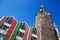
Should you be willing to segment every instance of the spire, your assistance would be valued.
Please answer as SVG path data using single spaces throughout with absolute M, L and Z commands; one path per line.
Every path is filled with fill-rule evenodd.
M 39 12 L 42 13 L 44 12 L 44 5 L 41 5 L 40 10 Z
M 56 24 L 54 22 L 54 27 L 57 28 Z

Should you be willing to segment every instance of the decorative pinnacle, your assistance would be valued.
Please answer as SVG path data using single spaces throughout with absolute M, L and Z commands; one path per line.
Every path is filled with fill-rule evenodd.
M 39 12 L 42 13 L 44 12 L 44 5 L 41 5 L 40 10 Z
M 55 23 L 54 22 L 54 27 L 57 27 Z

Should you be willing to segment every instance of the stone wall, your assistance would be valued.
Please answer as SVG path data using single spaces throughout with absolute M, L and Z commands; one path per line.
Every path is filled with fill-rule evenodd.
M 40 35 L 41 40 L 58 40 L 56 36 L 52 22 L 50 13 L 48 12 L 43 11 L 45 9 L 43 8 L 42 7 L 43 10 L 42 11 L 44 12 L 39 12 L 37 16 L 36 17 L 36 22 L 35 26 L 40 32 L 40 33 L 41 37 Z

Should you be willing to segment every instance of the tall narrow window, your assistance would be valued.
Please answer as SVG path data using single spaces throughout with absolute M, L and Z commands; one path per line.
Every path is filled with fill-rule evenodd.
M 34 28 L 32 30 L 32 36 L 31 40 L 37 40 L 37 30 L 38 29 Z
M 37 30 L 38 29 L 34 28 L 32 29 L 32 33 L 37 35 Z
M 21 29 L 25 30 L 27 25 L 24 23 L 23 24 L 22 22 Z

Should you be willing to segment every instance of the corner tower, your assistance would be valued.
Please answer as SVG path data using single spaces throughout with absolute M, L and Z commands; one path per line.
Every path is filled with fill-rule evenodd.
M 40 8 L 38 15 L 36 17 L 36 21 L 35 26 L 40 32 L 40 40 L 57 40 L 57 38 L 55 36 L 54 28 L 52 22 L 50 12 L 45 12 L 43 4 Z

